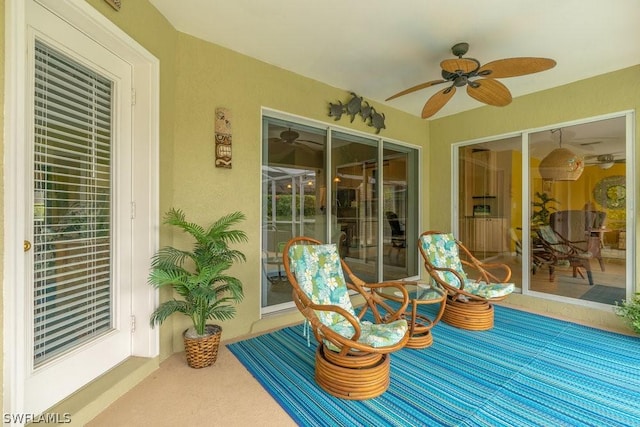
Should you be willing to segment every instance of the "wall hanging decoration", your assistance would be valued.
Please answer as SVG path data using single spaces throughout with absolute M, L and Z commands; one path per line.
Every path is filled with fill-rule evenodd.
M 107 2 L 111 7 L 117 11 L 119 11 L 121 7 L 121 0 L 105 0 L 106 4 Z
M 593 193 L 595 200 L 602 206 L 611 209 L 625 209 L 626 205 L 626 184 L 624 176 L 610 176 L 602 179 L 596 184 Z
M 215 156 L 216 154 L 215 166 L 222 168 L 232 168 L 232 139 L 231 110 L 220 107 L 215 109 Z
M 363 121 L 368 122 L 368 126 L 374 127 L 378 135 L 381 129 L 386 129 L 384 113 L 377 112 L 374 107 L 370 106 L 368 102 L 363 100 L 364 99 L 351 91 L 351 98 L 345 105 L 339 100 L 337 104 L 329 103 L 329 117 L 334 117 L 335 122 L 341 119 L 343 114 L 350 116 L 350 123 L 354 120 L 357 115 L 360 115 Z

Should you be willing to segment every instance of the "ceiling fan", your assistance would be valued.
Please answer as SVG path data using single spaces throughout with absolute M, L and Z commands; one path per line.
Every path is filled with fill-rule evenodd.
M 458 59 L 446 59 L 440 63 L 442 79 L 425 82 L 402 91 L 386 99 L 386 101 L 432 86 L 447 82 L 452 84 L 430 97 L 423 108 L 421 117 L 426 118 L 430 117 L 439 111 L 451 98 L 455 93 L 457 87 L 467 86 L 467 93 L 473 98 L 488 105 L 499 106 L 508 105 L 512 99 L 510 91 L 501 83 L 494 79 L 519 76 L 540 72 L 552 68 L 557 64 L 554 60 L 546 58 L 528 57 L 520 57 L 510 58 L 493 61 L 481 66 L 480 62 L 473 58 L 463 58 L 469 49 L 469 44 L 462 42 L 454 45 L 450 50 Z
M 300 134 L 290 128 L 289 129 L 282 131 L 279 138 L 271 138 L 269 142 L 274 142 L 278 143 L 279 142 L 291 145 L 300 145 L 298 146 L 309 148 L 308 145 L 302 143 L 310 143 L 322 146 L 323 144 L 319 142 L 310 140 L 303 139 L 299 139 Z
M 611 168 L 614 164 L 619 163 L 626 163 L 626 158 L 618 157 L 618 153 L 608 153 L 610 154 L 605 154 L 585 156 L 585 165 L 589 166 L 594 165 L 598 166 L 603 169 L 607 169 Z

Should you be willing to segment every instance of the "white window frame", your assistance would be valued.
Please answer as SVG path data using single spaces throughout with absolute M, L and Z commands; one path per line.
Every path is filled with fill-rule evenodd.
M 135 96 L 133 139 L 145 143 L 134 143 L 133 160 L 137 170 L 132 191 L 133 242 L 131 252 L 133 258 L 132 291 L 132 312 L 139 320 L 132 334 L 132 356 L 153 357 L 159 355 L 159 331 L 149 326 L 148 318 L 158 302 L 158 292 L 147 284 L 149 261 L 158 246 L 159 214 L 159 166 L 159 60 L 85 1 L 57 0 L 33 0 L 45 7 L 132 65 Z M 3 341 L 4 351 L 3 368 L 3 413 L 20 413 L 26 406 L 24 388 L 26 372 L 30 363 L 23 353 L 25 320 L 31 313 L 26 313 L 24 291 L 19 285 L 24 281 L 23 252 L 23 231 L 27 220 L 21 213 L 26 201 L 26 191 L 23 180 L 25 163 L 30 161 L 25 157 L 25 141 L 27 134 L 26 112 L 30 108 L 24 96 L 28 82 L 28 59 L 26 55 L 27 11 L 26 0 L 7 0 L 5 6 L 5 20 L 6 40 L 5 63 L 4 194 L 4 243 L 3 312 L 4 316 Z

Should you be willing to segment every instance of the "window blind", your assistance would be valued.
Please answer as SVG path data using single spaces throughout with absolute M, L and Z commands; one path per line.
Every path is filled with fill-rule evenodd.
M 112 81 L 41 42 L 36 40 L 35 51 L 34 169 L 33 248 L 34 262 L 33 266 L 34 366 L 39 365 L 80 345 L 111 329 L 112 319 L 111 251 L 112 247 L 111 227 Z

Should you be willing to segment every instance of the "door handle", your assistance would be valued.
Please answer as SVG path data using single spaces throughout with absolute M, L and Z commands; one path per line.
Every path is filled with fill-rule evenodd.
M 24 252 L 28 252 L 31 248 L 31 242 L 27 240 L 24 240 L 23 246 Z

